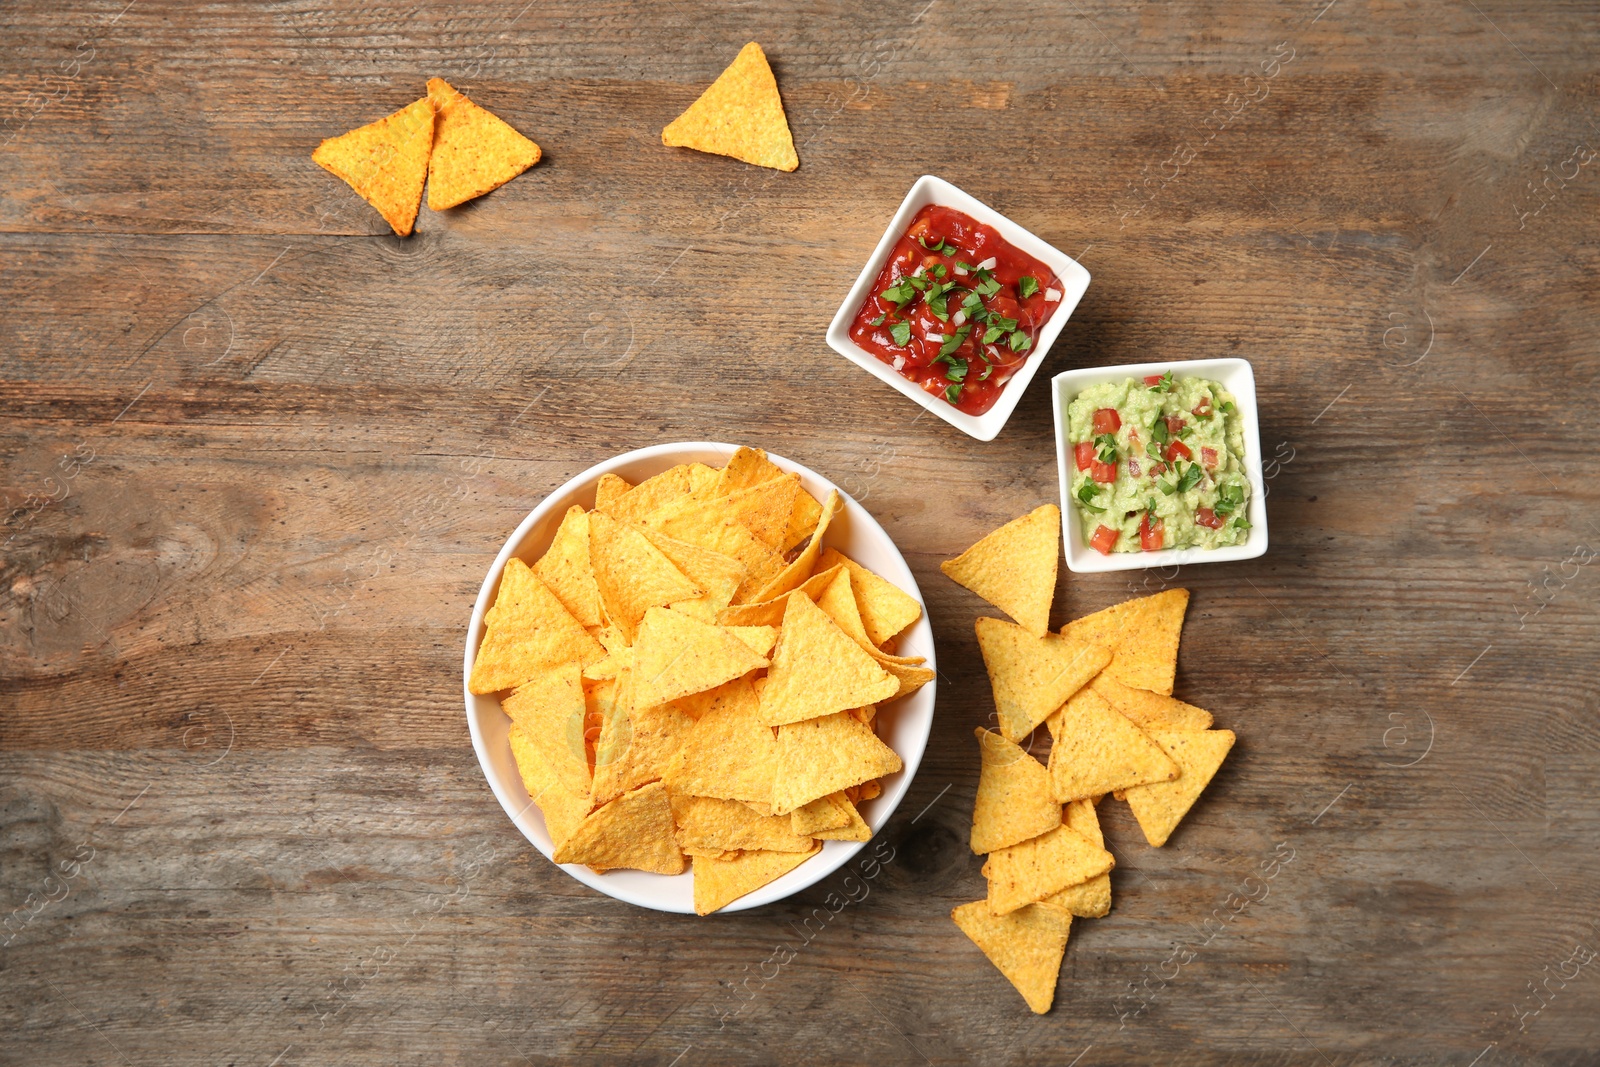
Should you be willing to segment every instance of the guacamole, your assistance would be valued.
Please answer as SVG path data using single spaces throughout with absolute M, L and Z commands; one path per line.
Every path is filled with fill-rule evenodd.
M 1069 404 L 1067 441 L 1072 450 L 1071 504 L 1077 508 L 1086 542 L 1104 554 L 1186 547 L 1212 548 L 1241 544 L 1249 538 L 1248 505 L 1250 486 L 1245 472 L 1242 424 L 1233 395 L 1214 382 L 1193 377 L 1176 378 L 1171 374 L 1090 386 Z

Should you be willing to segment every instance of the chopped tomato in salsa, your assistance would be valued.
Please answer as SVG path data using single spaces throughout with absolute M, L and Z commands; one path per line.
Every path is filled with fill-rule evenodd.
M 993 406 L 1005 385 L 1034 350 L 1039 335 L 1062 296 L 1061 282 L 1045 264 L 1008 243 L 993 229 L 954 209 L 931 204 L 919 211 L 893 250 L 848 331 L 852 340 L 908 379 L 966 413 L 980 416 Z

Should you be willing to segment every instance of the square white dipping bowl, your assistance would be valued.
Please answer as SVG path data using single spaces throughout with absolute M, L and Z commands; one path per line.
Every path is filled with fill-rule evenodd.
M 1090 275 L 1079 263 L 1003 215 L 940 178 L 924 174 L 911 188 L 828 328 L 827 341 L 834 350 L 939 417 L 978 440 L 989 441 L 997 437 L 1090 283 Z M 942 398 L 931 395 L 851 340 L 849 329 L 893 249 L 919 210 L 933 204 L 953 208 L 996 230 L 1009 244 L 1047 264 L 1059 279 L 1063 298 L 1046 323 L 1024 365 L 1005 385 L 994 406 L 980 417 L 961 412 Z
M 1054 376 L 1051 381 L 1065 554 L 1069 569 L 1080 574 L 1251 559 L 1263 555 L 1269 545 L 1257 403 L 1253 371 L 1249 361 L 1235 357 L 1190 361 L 1172 361 L 1072 370 Z M 1186 547 L 1147 552 L 1101 554 L 1086 542 L 1081 531 L 1081 517 L 1070 491 L 1074 461 L 1068 437 L 1068 406 L 1085 389 L 1093 385 L 1163 374 L 1169 371 L 1178 377 L 1195 377 L 1216 382 L 1234 395 L 1242 426 L 1245 448 L 1244 466 L 1251 491 L 1247 515 L 1252 528 L 1244 544 L 1217 548 Z

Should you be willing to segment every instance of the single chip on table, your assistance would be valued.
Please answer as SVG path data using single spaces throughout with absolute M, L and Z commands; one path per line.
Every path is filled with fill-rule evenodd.
M 1109 873 L 1102 873 L 1080 884 L 1068 887 L 1044 899 L 1043 903 L 1062 908 L 1079 917 L 1101 917 L 1109 913 L 1111 905 L 1111 881 Z M 1066 825 L 1100 847 L 1104 847 L 1104 840 L 1093 800 L 1085 799 L 1067 803 L 1065 811 Z
M 796 169 L 799 163 L 774 76 L 761 45 L 752 41 L 684 113 L 662 130 L 662 143 L 735 158 L 745 162 L 788 172 Z
M 899 771 L 904 764 L 898 754 L 847 711 L 780 726 L 777 739 L 780 761 L 771 799 L 773 814 L 784 815 L 818 798 L 851 786 Z
M 790 597 L 761 698 L 760 716 L 770 727 L 794 723 L 888 699 L 897 692 L 900 684 L 829 619 L 807 596 Z
M 760 722 L 756 694 L 748 678 L 739 678 L 696 700 L 707 700 L 702 711 L 662 778 L 677 793 L 724 798 L 749 803 L 769 804 L 780 761 L 779 746 L 771 728 Z
M 1105 699 L 1111 706 L 1143 729 L 1188 730 L 1203 730 L 1212 727 L 1213 717 L 1209 712 L 1172 697 L 1130 687 L 1103 672 L 1090 682 L 1089 687 Z
M 545 764 L 554 771 L 565 788 L 576 794 L 587 796 L 591 789 L 591 772 L 584 741 L 587 706 L 578 663 L 572 662 L 545 669 L 513 690 L 502 702 L 502 708 L 521 730 L 527 742 L 539 751 Z
M 1169 696 L 1173 689 L 1180 636 L 1189 593 L 1187 589 L 1173 589 L 1121 603 L 1071 622 L 1062 628 L 1062 635 L 1104 645 L 1112 650 L 1113 656 L 1104 673 L 1127 686 Z
M 842 790 L 819 798 L 795 809 L 790 815 L 793 833 L 805 836 L 817 836 L 821 831 L 845 828 L 851 824 L 850 801 Z
M 697 856 L 693 859 L 693 894 L 696 913 L 701 916 L 714 912 L 793 870 L 817 853 L 821 847 L 818 843 L 808 852 L 743 851 L 729 859 L 715 859 Z
M 591 798 L 587 790 L 580 794 L 567 789 L 561 782 L 561 777 L 549 765 L 541 751 L 532 744 L 522 728 L 514 723 L 509 731 L 510 746 L 522 781 L 531 799 L 540 809 L 554 846 L 559 848 L 591 810 Z
M 593 566 L 602 604 L 607 615 L 631 644 L 636 638 L 637 629 L 648 609 L 700 596 L 703 592 L 636 528 L 614 520 L 601 511 L 590 515 L 590 537 Z
M 626 868 L 668 875 L 681 874 L 685 866 L 684 858 L 676 843 L 671 807 L 667 791 L 661 783 L 654 782 L 620 796 L 590 813 L 553 852 L 555 863 L 584 863 L 598 870 Z
M 941 563 L 941 570 L 950 578 L 1008 614 L 1030 633 L 1040 638 L 1047 633 L 1060 553 L 1061 517 L 1056 505 L 1044 505 L 988 534 L 955 559 Z
M 488 694 L 520 685 L 544 668 L 571 660 L 585 666 L 603 659 L 606 652 L 523 561 L 512 556 L 502 572 L 494 604 L 484 616 L 485 635 L 479 647 L 469 679 L 469 690 L 476 695 Z
M 586 628 L 600 627 L 603 622 L 598 590 L 591 561 L 588 514 L 579 506 L 573 505 L 567 511 L 549 549 L 534 566 L 533 570 L 569 612 Z
M 638 685 L 627 671 L 618 676 L 616 698 L 602 725 L 596 745 L 593 790 L 595 804 L 602 804 L 641 785 L 661 778 L 697 721 L 672 704 L 640 705 L 634 697 Z
M 614 504 L 634 486 L 618 475 L 608 473 L 600 476 L 596 486 L 595 510 L 611 511 Z
M 399 237 L 411 234 L 420 205 L 434 139 L 435 107 L 426 96 L 378 121 L 322 141 L 312 155 L 313 161 L 346 182 L 359 195 L 378 210 Z
M 881 647 L 921 617 L 922 607 L 917 600 L 877 574 L 829 547 L 820 554 L 816 565 L 819 572 L 841 565 L 850 570 L 853 588 L 864 628 L 873 644 Z
M 1008 740 L 1020 741 L 1106 666 L 1111 656 L 1109 649 L 1079 640 L 1047 634 L 1039 638 L 1017 624 L 980 616 L 975 622 L 976 635 L 989 677 L 1002 733 Z
M 982 867 L 982 872 L 989 880 L 988 904 L 994 914 L 1001 915 L 1046 898 L 1069 886 L 1078 884 L 1112 869 L 1115 860 L 1112 854 L 1062 823 L 1046 834 L 991 853 Z
M 1115 710 L 1095 691 L 1087 688 L 1076 694 L 1047 720 L 1053 739 L 1049 767 L 1056 799 L 1062 803 L 1156 782 L 1166 782 L 1178 777 L 1179 767 L 1153 738 Z
M 1044 905 L 1027 906 L 1002 916 L 991 914 L 987 901 L 976 901 L 954 908 L 951 917 L 966 936 L 976 944 L 1024 998 L 1031 1010 L 1038 1015 L 1048 1012 L 1052 1004 L 1060 967 L 1069 935 L 1072 916 L 1064 911 Z
M 671 800 L 680 845 L 704 849 L 809 852 L 813 844 L 811 836 L 798 834 L 793 830 L 791 818 L 755 814 L 746 804 L 731 800 L 673 794 Z
M 798 587 L 814 574 L 823 539 L 832 521 L 843 507 L 842 500 L 837 491 L 831 491 L 815 529 L 810 539 L 794 560 L 749 599 L 753 601 L 764 601 L 773 599 Z
M 501 186 L 537 163 L 542 156 L 539 146 L 492 113 L 480 107 L 442 79 L 434 77 L 428 81 L 428 93 L 439 115 L 428 167 L 428 201 L 431 211 L 451 208 Z
M 980 745 L 981 767 L 969 844 L 975 854 L 986 854 L 1045 834 L 1062 824 L 1062 811 L 1052 792 L 1049 771 L 1030 754 L 1001 735 L 980 727 L 974 731 Z
M 635 703 L 645 706 L 663 704 L 691 694 L 703 692 L 768 665 L 769 661 L 732 633 L 668 608 L 650 607 L 640 624 L 634 650 L 633 690 Z
M 1175 780 L 1126 789 L 1124 797 L 1139 823 L 1149 844 L 1159 847 L 1164 844 L 1210 782 L 1235 742 L 1235 734 L 1229 730 L 1175 731 L 1151 730 L 1150 735 L 1181 768 L 1181 773 Z

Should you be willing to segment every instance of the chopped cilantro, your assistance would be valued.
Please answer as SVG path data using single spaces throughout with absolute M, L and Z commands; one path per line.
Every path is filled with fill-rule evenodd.
M 976 283 L 975 288 L 983 297 L 991 297 L 998 293 L 1002 286 L 1000 282 L 992 277 L 982 278 Z M 979 275 L 987 273 L 980 271 Z
M 1164 444 L 1170 442 L 1170 436 L 1167 424 L 1163 416 L 1158 415 L 1151 427 L 1151 435 L 1154 442 Z
M 1242 515 L 1235 518 L 1233 525 L 1234 529 L 1245 530 L 1251 529 L 1252 524 Z
M 928 293 L 926 303 L 931 313 L 941 321 L 949 321 L 949 315 L 947 305 L 947 293 L 936 288 L 937 291 Z
M 962 384 L 956 383 L 948 386 L 944 393 L 945 399 L 952 404 L 958 403 L 961 394 Z
M 884 290 L 881 294 L 882 298 L 890 301 L 902 308 L 916 297 L 918 291 L 909 283 L 909 279 L 903 278 L 899 283 Z
M 1009 345 L 1013 352 L 1025 352 L 1031 347 L 1032 341 L 1027 335 L 1020 330 L 1015 330 L 1010 334 Z
M 951 354 L 964 343 L 971 331 L 971 325 L 964 325 L 946 339 L 941 347 L 939 355 L 943 357 Z
M 1080 489 L 1076 495 L 1081 505 L 1088 510 L 1098 513 L 1104 513 L 1107 509 L 1095 505 L 1091 502 L 1097 491 L 1096 484 L 1092 481 L 1087 481 Z
M 1162 453 L 1159 445 L 1156 441 L 1152 441 L 1146 444 L 1146 454 L 1158 462 L 1162 460 Z
M 1115 463 L 1117 459 L 1117 440 L 1115 434 L 1099 434 L 1093 439 L 1097 452 L 1097 457 L 1101 463 Z
M 1219 488 L 1218 499 L 1213 508 L 1214 513 L 1220 516 L 1226 516 L 1233 513 L 1242 505 L 1244 498 L 1244 488 L 1239 485 L 1225 485 Z
M 999 325 L 991 325 L 985 332 L 981 343 L 986 345 L 991 344 L 1000 338 L 1005 332 Z
M 895 323 L 891 327 L 891 336 L 895 344 L 903 347 L 909 344 L 911 327 L 909 323 L 904 321 Z
M 1037 279 L 1031 276 L 1023 276 L 1019 279 L 1018 286 L 1018 290 L 1020 298 L 1025 299 L 1037 292 L 1039 287 Z
M 875 327 L 883 324 L 886 318 L 886 314 L 880 314 L 869 321 L 869 324 Z
M 942 279 L 947 275 L 948 271 L 947 267 L 942 263 L 937 265 L 933 268 L 932 272 L 937 278 Z
M 943 362 L 947 364 L 946 377 L 948 381 L 958 382 L 964 380 L 968 371 L 967 361 L 963 358 L 941 353 L 941 355 L 935 358 L 934 362 Z
M 1182 471 L 1177 484 L 1177 491 L 1182 492 L 1188 491 L 1198 485 L 1202 478 L 1204 473 L 1199 464 L 1191 463 Z

